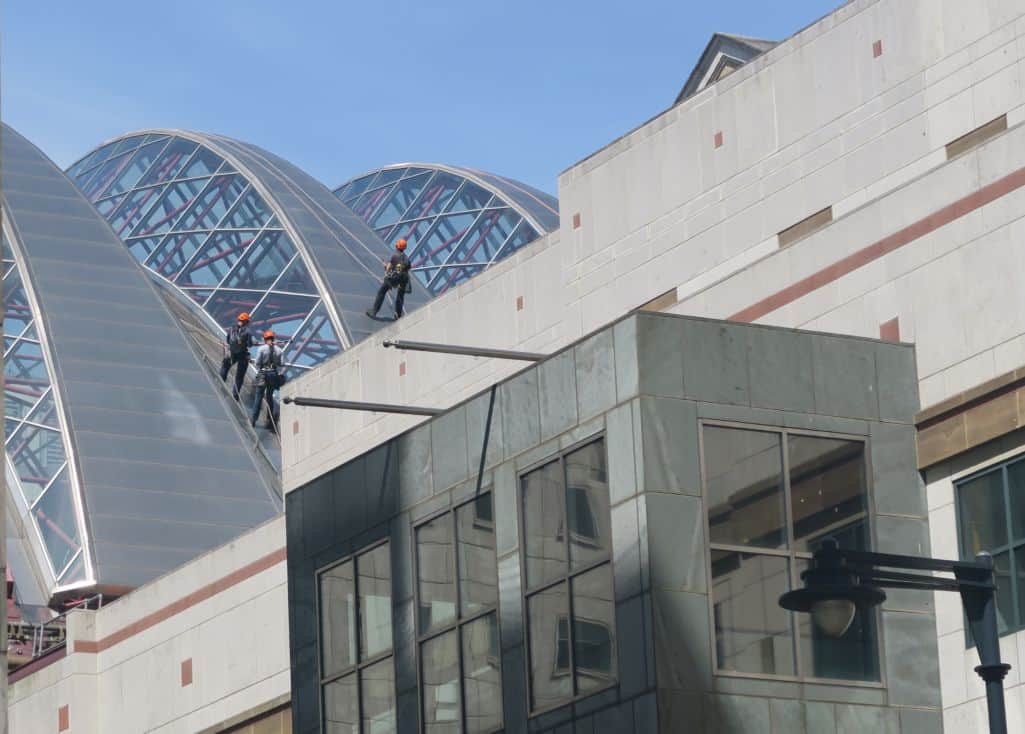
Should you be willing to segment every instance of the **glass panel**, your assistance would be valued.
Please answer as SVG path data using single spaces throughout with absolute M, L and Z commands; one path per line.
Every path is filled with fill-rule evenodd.
M 356 664 L 356 649 L 355 638 L 356 630 L 353 564 L 350 560 L 324 572 L 319 576 L 320 612 L 320 646 L 323 678 L 333 676 L 348 667 Z
M 1025 546 L 1021 546 L 1015 550 L 1014 554 L 1015 566 L 1015 588 L 1018 605 L 1018 617 L 1015 621 L 1015 627 L 1020 628 L 1025 622 L 1025 585 Z
M 177 176 L 178 179 L 208 176 L 217 171 L 223 161 L 220 157 L 204 147 L 200 147 Z
M 392 645 L 391 602 L 391 579 L 389 545 L 385 544 L 357 558 L 357 564 L 360 616 L 360 659 L 365 659 L 389 650 Z
M 133 235 L 139 236 L 163 233 L 169 230 L 181 214 L 186 209 L 205 186 L 206 179 L 178 182 L 168 187 L 160 199 L 143 218 L 139 225 L 132 231 Z
M 1009 511 L 1011 522 L 1012 541 L 1020 541 L 1025 540 L 1025 462 L 1020 461 L 1007 466 L 1007 474 L 1010 506 Z
M 294 336 L 285 353 L 285 361 L 289 363 L 312 367 L 339 353 L 341 349 L 323 304 L 319 304 L 298 333 Z
M 210 229 L 216 225 L 236 200 L 246 186 L 245 180 L 240 175 L 219 175 L 211 179 L 208 186 L 176 224 L 176 230 Z
M 270 216 L 270 210 L 260 195 L 254 189 L 250 188 L 239 200 L 232 211 L 220 226 L 227 228 L 260 228 Z
M 710 533 L 710 542 L 773 548 L 784 547 L 786 543 L 784 499 L 782 480 L 781 436 L 775 433 L 707 426 L 703 430 L 705 467 Z
M 157 248 L 159 244 L 163 239 L 165 235 L 157 235 L 159 236 L 131 239 L 126 242 L 130 252 L 139 262 L 144 262 Z
M 461 183 L 462 179 L 443 172 L 437 172 L 423 190 L 415 203 L 407 213 L 406 218 L 415 219 L 441 213 L 450 199 Z
M 104 160 L 113 152 L 117 144 L 117 140 L 99 148 L 75 164 L 68 170 L 67 175 L 72 178 L 76 176 L 82 171 L 84 171 Z
M 9 417 L 5 417 L 5 442 L 10 440 L 10 439 L 15 433 L 18 428 L 22 425 L 19 421 L 13 420 Z
M 252 312 L 262 294 L 242 291 L 220 290 L 212 295 L 205 305 L 205 309 L 217 323 L 226 329 L 235 323 L 240 312 Z
M 520 220 L 520 216 L 507 209 L 486 211 L 463 239 L 449 261 L 450 263 L 471 262 L 489 263 L 498 253 Z M 463 273 L 458 269 L 452 269 L 449 278 L 454 281 Z
M 9 419 L 21 420 L 25 418 L 42 393 L 49 387 L 49 382 L 38 384 L 12 382 L 8 377 L 4 391 L 5 405 L 5 416 Z
M 146 263 L 148 267 L 169 279 L 173 279 L 193 256 L 207 238 L 208 232 L 187 234 L 173 234 L 167 237 Z
M 1007 544 L 1007 526 L 1004 511 L 1002 472 L 998 469 L 958 485 L 958 492 L 962 541 L 965 554 L 970 558 L 984 550 L 988 551 Z
M 418 257 L 414 265 L 438 265 L 446 262 L 450 254 L 457 246 L 458 242 L 477 218 L 475 213 L 449 215 L 438 218 L 436 226 L 425 240 L 416 253 Z
M 1004 552 L 993 555 L 995 581 L 997 586 L 996 594 L 998 634 L 1002 634 L 1017 626 L 1017 620 L 1014 611 L 1014 596 L 1012 582 L 1010 552 Z
M 7 446 L 8 454 L 11 458 L 16 473 L 21 482 L 26 501 L 30 503 L 34 502 L 49 482 L 64 465 L 66 459 L 60 432 L 26 424 Z
M 790 613 L 778 606 L 778 598 L 789 589 L 788 563 L 785 558 L 727 551 L 712 550 L 713 609 L 717 661 L 720 669 L 740 672 L 783 675 L 795 675 L 795 670 Z
M 453 630 L 423 643 L 422 650 L 423 706 L 424 731 L 430 734 L 460 734 L 460 688 L 459 655 L 457 631 Z
M 234 230 L 236 231 L 215 231 L 206 241 L 199 255 L 194 258 L 183 271 L 177 281 L 181 285 L 217 285 L 225 276 L 242 255 L 247 247 L 253 243 L 258 235 L 256 231 Z
M 3 330 L 5 334 L 14 336 L 21 333 L 33 319 L 24 289 L 22 285 L 19 271 L 14 269 L 3 282 L 3 299 L 4 303 Z
M 70 482 L 67 477 L 66 468 L 47 490 L 32 511 L 56 573 L 60 573 L 79 549 L 80 545 Z
M 95 204 L 95 207 L 100 214 L 106 218 L 116 209 L 123 199 L 123 196 L 118 195 L 110 198 L 107 198 Z
M 420 220 L 422 221 L 412 222 L 401 224 L 395 227 L 390 234 L 387 242 L 393 242 L 399 238 L 406 239 L 408 248 L 407 253 L 411 258 L 413 267 L 417 266 L 416 258 L 413 256 L 418 244 L 430 228 L 434 220 Z
M 375 188 L 388 184 L 401 178 L 405 169 L 400 167 L 399 169 L 389 169 L 380 171 L 377 179 L 372 183 Z
M 467 616 L 497 604 L 497 574 L 492 497 L 491 493 L 486 493 L 469 503 L 458 508 L 456 512 L 457 524 L 457 540 L 461 615 Z
M 566 494 L 570 545 L 571 568 L 574 570 L 609 556 L 611 552 L 611 539 L 609 497 L 606 470 L 605 441 L 599 441 L 583 447 L 567 455 L 564 460 L 567 478 Z
M 198 146 L 194 143 L 181 138 L 173 138 L 169 145 L 164 149 L 156 163 L 139 183 L 140 187 L 166 182 L 172 179 L 181 169 Z
M 62 585 L 68 585 L 85 579 L 84 555 L 80 551 L 76 559 L 64 572 L 58 582 Z
M 36 407 L 28 417 L 31 422 L 48 426 L 52 428 L 59 429 L 59 423 L 57 414 L 55 401 L 51 390 L 41 399 Z
M 528 624 L 530 639 L 530 663 L 531 705 L 533 709 L 544 708 L 572 697 L 572 683 L 569 666 L 568 639 L 566 628 L 568 618 L 567 587 L 564 582 L 531 597 L 528 601 Z
M 281 231 L 265 231 L 248 250 L 226 282 L 227 286 L 235 288 L 249 288 L 261 290 L 268 290 L 296 253 L 288 236 Z
M 795 551 L 811 551 L 818 540 L 828 536 L 834 537 L 843 547 L 859 550 L 868 550 L 867 504 L 864 454 L 864 443 L 856 441 L 797 435 L 789 435 L 787 439 L 791 488 L 791 505 Z
M 353 210 L 364 220 L 369 221 L 371 216 L 387 195 L 391 189 L 386 187 L 371 191 L 361 197 L 356 203 L 352 205 Z
M 369 174 L 350 182 L 342 192 L 339 192 L 340 197 L 347 200 L 355 197 L 364 192 L 370 185 L 374 178 L 375 174 Z
M 419 601 L 419 632 L 423 633 L 434 627 L 454 620 L 456 616 L 456 596 L 452 522 L 450 513 L 446 513 L 416 529 L 416 551 Z
M 124 138 L 119 142 L 118 142 L 112 153 L 112 156 L 121 153 L 138 146 L 145 140 L 145 136 L 141 135 L 137 135 Z
M 581 694 L 601 688 L 616 680 L 618 671 L 615 638 L 615 604 L 611 564 L 606 564 L 578 576 L 572 582 L 573 628 L 573 653 L 577 693 Z
M 279 346 L 287 346 L 286 342 L 290 341 L 293 335 L 307 316 L 318 303 L 318 299 L 309 296 L 289 295 L 270 293 L 252 314 L 251 326 L 257 334 L 267 329 L 275 330 Z
M 316 295 L 318 292 L 311 276 L 301 255 L 296 255 L 292 262 L 273 285 L 274 290 L 281 291 L 312 294 Z
M 803 675 L 812 677 L 870 681 L 879 681 L 877 633 L 877 616 L 874 609 L 859 609 L 849 629 L 839 638 L 828 637 L 813 621 L 810 614 L 796 614 L 795 618 L 798 628 Z M 808 559 L 797 559 L 795 563 L 799 574 L 810 566 Z
M 538 233 L 524 220 L 522 220 L 512 236 L 504 245 L 500 251 L 495 255 L 493 259 L 499 259 L 510 256 L 514 252 L 538 238 Z
M 447 210 L 453 212 L 476 210 L 484 208 L 491 198 L 491 193 L 477 185 L 467 180 L 453 198 Z
M 467 734 L 483 734 L 502 727 L 502 693 L 499 632 L 495 614 L 489 614 L 462 627 L 463 689 L 465 697 L 466 727 Z
M 149 169 L 165 146 L 167 141 L 163 140 L 151 143 L 140 148 L 133 154 L 130 161 L 106 192 L 107 196 L 124 192 L 134 187 Z
M 112 228 L 119 236 L 126 237 L 133 230 L 157 199 L 162 190 L 160 186 L 137 190 L 127 195 L 120 206 L 116 209 L 113 215 L 108 217 Z
M 107 188 L 127 164 L 131 157 L 129 153 L 111 159 L 103 164 L 82 188 L 83 192 L 90 201 L 98 200 Z
M 207 299 L 213 291 L 208 289 L 200 289 L 186 288 L 182 291 L 198 304 L 202 305 Z
M 326 734 L 359 734 L 357 677 L 355 673 L 331 682 L 324 687 L 324 722 Z
M 37 342 L 20 341 L 7 356 L 4 363 L 4 372 L 7 379 L 7 387 L 21 385 L 35 388 L 40 396 L 49 384 L 49 380 L 41 347 Z
M 560 577 L 567 572 L 567 552 L 564 533 L 565 517 L 562 468 L 559 462 L 552 462 L 525 475 L 522 480 L 526 574 L 527 588 L 533 588 Z
M 395 712 L 393 660 L 389 658 L 366 668 L 361 671 L 362 730 L 364 734 L 394 734 L 396 729 Z
M 385 203 L 369 223 L 373 227 L 378 228 L 390 225 L 398 221 L 417 197 L 429 178 L 429 173 L 413 178 L 405 179 L 395 187 Z

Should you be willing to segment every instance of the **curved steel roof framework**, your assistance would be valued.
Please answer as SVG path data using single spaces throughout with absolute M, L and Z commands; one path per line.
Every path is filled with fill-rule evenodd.
M 559 228 L 558 203 L 555 198 L 517 181 L 472 169 L 421 163 L 403 163 L 384 167 L 351 180 L 337 189 L 334 193 L 384 240 L 407 239 L 414 275 L 432 295 L 438 295 L 509 255 L 540 236 Z
M 114 592 L 138 585 L 278 514 L 282 510 L 276 474 L 249 443 L 226 396 L 146 275 L 90 203 L 66 176 L 26 139 L 4 125 L 0 139 L 4 252 L 5 410 L 8 501 L 16 507 L 44 590 L 54 596 L 88 586 Z
M 311 368 L 368 335 L 379 326 L 363 314 L 378 283 L 387 247 L 362 221 L 330 195 L 328 190 L 293 165 L 259 148 L 224 137 L 173 130 L 149 130 L 105 143 L 69 168 L 68 173 L 126 244 L 130 252 L 154 275 L 203 308 L 214 331 L 226 329 L 241 311 L 250 312 L 255 330 L 274 329 L 285 351 L 285 360 L 292 374 Z M 413 297 L 411 308 L 423 300 Z

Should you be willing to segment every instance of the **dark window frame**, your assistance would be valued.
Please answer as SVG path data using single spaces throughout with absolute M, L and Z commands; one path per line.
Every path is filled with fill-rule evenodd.
M 566 457 L 578 450 L 600 442 L 605 457 L 607 474 L 608 456 L 606 432 L 601 431 L 559 449 L 558 452 L 518 470 L 517 483 L 518 532 L 521 585 L 521 617 L 523 623 L 525 670 L 528 717 L 534 717 L 618 687 L 619 683 L 619 670 L 610 671 L 613 680 L 601 687 L 583 692 L 578 691 L 574 651 L 573 626 L 574 613 L 573 596 L 573 581 L 596 569 L 608 566 L 612 580 L 613 616 L 613 632 L 615 628 L 615 572 L 611 542 L 611 494 L 610 498 L 610 547 L 605 557 L 572 569 L 570 538 L 576 533 L 567 532 L 570 518 L 567 496 L 570 486 L 566 470 Z M 559 463 L 562 481 L 563 525 L 557 535 L 563 538 L 566 552 L 565 569 L 557 578 L 543 582 L 533 587 L 528 586 L 526 544 L 526 514 L 524 510 L 524 478 L 532 473 L 554 463 Z M 542 707 L 533 706 L 532 655 L 532 632 L 530 628 L 529 605 L 530 599 L 558 586 L 564 586 L 566 591 L 568 669 L 559 675 L 569 675 L 572 695 Z M 558 648 L 560 622 L 555 625 L 555 638 L 552 642 Z
M 394 627 L 392 631 L 392 644 L 386 651 L 361 659 L 360 645 L 361 635 L 361 614 L 359 600 L 359 572 L 358 559 L 369 554 L 383 546 L 387 546 L 389 551 L 389 576 L 394 578 L 394 565 L 392 561 L 390 538 L 383 538 L 316 570 L 315 618 L 317 622 L 317 646 L 316 644 L 321 731 L 327 731 L 325 699 L 325 689 L 331 684 L 349 676 L 355 676 L 357 731 L 363 732 L 363 689 L 362 674 L 363 670 L 376 664 L 395 657 L 395 642 Z M 321 596 L 321 579 L 324 574 L 351 561 L 353 565 L 354 630 L 355 662 L 328 676 L 324 676 L 323 645 L 321 622 L 323 607 Z M 398 724 L 398 700 L 395 685 L 395 674 L 393 661 L 392 678 L 392 692 L 395 703 L 395 719 Z M 393 597 L 390 605 L 394 611 Z
M 963 531 L 964 514 L 962 508 L 962 486 L 988 475 L 999 472 L 1001 476 L 1001 513 L 1005 521 L 1006 543 L 997 547 L 983 549 L 995 557 L 1003 552 L 1008 554 L 1008 572 L 1014 620 L 1007 620 L 1007 628 L 999 633 L 1001 637 L 1025 630 L 1025 604 L 1022 604 L 1016 576 L 1024 570 L 1017 568 L 1016 552 L 1025 547 L 1025 535 L 1016 539 L 1013 531 L 1008 474 L 1009 468 L 1025 461 L 1025 454 L 1018 454 L 995 462 L 952 480 L 954 499 L 954 507 L 959 557 L 965 560 L 974 560 L 965 542 Z M 965 643 L 966 649 L 976 646 L 966 622 L 964 626 Z
M 494 616 L 499 642 L 497 666 L 501 677 L 502 672 L 501 627 L 499 614 L 497 532 L 495 538 L 495 562 L 494 573 L 496 596 L 494 605 L 463 616 L 461 587 L 460 583 L 458 511 L 473 504 L 474 526 L 484 525 L 495 531 L 495 499 L 493 487 L 487 486 L 471 498 L 420 519 L 411 527 L 412 537 L 413 593 L 416 655 L 417 689 L 419 702 L 418 713 L 421 721 L 420 730 L 426 730 L 426 698 L 424 694 L 423 656 L 422 651 L 425 645 L 455 631 L 458 661 L 459 709 L 459 723 L 461 731 L 466 731 L 467 721 L 465 686 L 465 663 L 463 651 L 463 628 L 489 616 Z M 454 603 L 455 613 L 452 619 L 421 632 L 420 577 L 419 557 L 417 551 L 417 534 L 419 530 L 434 521 L 445 516 L 450 517 L 455 595 Z M 491 495 L 491 520 L 480 518 L 476 503 L 485 495 Z M 498 727 L 488 730 L 485 734 L 492 734 L 503 731 L 505 726 L 505 712 L 503 699 L 502 722 Z
M 874 609 L 875 651 L 879 680 L 867 680 L 819 677 L 804 674 L 799 634 L 794 612 L 790 613 L 791 644 L 795 674 L 745 672 L 719 668 L 718 637 L 716 631 L 717 606 L 713 589 L 712 554 L 716 550 L 757 556 L 762 555 L 786 559 L 790 589 L 800 588 L 800 562 L 811 559 L 813 553 L 794 549 L 794 525 L 791 497 L 790 460 L 788 446 L 788 436 L 807 437 L 859 442 L 863 447 L 862 455 L 865 480 L 865 505 L 864 518 L 868 542 L 872 548 L 875 544 L 875 514 L 873 507 L 871 445 L 868 435 L 799 429 L 787 427 L 716 419 L 698 419 L 699 461 L 703 520 L 705 560 L 708 583 L 708 600 L 712 672 L 714 676 L 870 688 L 886 688 L 886 675 L 882 627 L 879 609 Z M 780 438 L 781 464 L 781 486 L 783 491 L 784 519 L 787 543 L 785 548 L 769 548 L 712 542 L 709 518 L 709 501 L 705 452 L 705 427 L 745 430 L 777 434 Z

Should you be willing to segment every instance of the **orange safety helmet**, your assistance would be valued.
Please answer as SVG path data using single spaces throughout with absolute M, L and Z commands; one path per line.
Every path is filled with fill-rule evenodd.
M 238 315 L 237 320 L 243 322 L 250 322 L 250 316 L 247 312 L 243 312 Z
M 395 247 L 399 250 L 405 250 L 407 246 L 407 243 L 405 239 L 398 239 L 395 244 Z
M 274 331 L 270 330 L 268 330 L 264 332 L 263 337 L 265 340 L 268 339 L 274 339 L 275 335 Z

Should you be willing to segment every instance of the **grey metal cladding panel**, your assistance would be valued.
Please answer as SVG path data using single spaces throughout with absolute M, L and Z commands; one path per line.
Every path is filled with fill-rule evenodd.
M 151 414 L 156 406 L 160 405 L 160 414 L 166 417 L 184 416 L 194 423 L 201 419 L 222 420 L 225 414 L 221 402 L 204 394 L 186 395 L 179 393 L 172 397 L 164 390 L 154 384 L 142 387 L 132 387 L 121 385 L 110 385 L 64 380 L 63 392 L 69 404 L 75 406 L 76 413 L 79 408 L 97 408 Z
M 53 260 L 47 263 L 44 276 L 48 283 L 63 284 L 69 281 L 78 281 L 87 283 L 91 289 L 101 290 L 111 286 L 149 292 L 150 286 L 142 279 L 135 280 L 134 276 L 129 276 L 127 268 L 111 267 L 107 264 L 75 262 L 35 255 L 34 260 L 42 259 Z M 33 282 L 41 283 L 37 276 Z
M 112 436 L 124 436 L 148 439 L 192 441 L 198 443 L 231 446 L 238 442 L 239 435 L 234 423 L 225 418 L 220 420 L 207 418 L 198 420 L 196 416 L 185 413 L 169 414 L 164 410 L 159 410 L 160 420 L 153 420 L 153 408 L 145 412 L 133 412 L 75 405 L 73 424 L 81 425 L 82 429 Z M 163 402 L 158 400 L 156 407 L 163 408 Z
M 145 367 L 190 369 L 186 360 L 188 354 L 185 345 L 175 344 L 173 333 L 161 334 L 158 329 L 149 330 L 152 343 L 140 348 L 138 330 L 109 320 L 77 319 L 71 323 L 62 319 L 59 346 L 69 354 L 82 355 L 87 359 L 118 364 L 127 363 Z
M 139 586 L 167 571 L 180 567 L 198 555 L 195 549 L 147 548 L 135 547 L 129 548 L 109 543 L 94 543 L 94 557 L 98 570 L 98 574 L 104 584 L 134 587 Z
M 132 365 L 125 365 L 107 362 L 73 358 L 66 356 L 58 361 L 63 382 L 78 382 L 95 383 L 103 385 L 120 385 L 128 387 L 147 387 L 155 384 L 165 391 L 168 401 L 178 400 L 180 394 L 208 395 L 210 400 L 219 400 L 212 392 L 210 383 L 200 374 L 198 365 L 191 369 L 178 369 L 164 368 L 154 375 L 152 370 L 140 369 Z M 153 410 L 154 416 L 158 420 L 159 410 Z M 68 406 L 73 415 L 74 406 Z
M 97 487 L 118 487 L 135 491 L 150 492 L 165 492 L 236 497 L 240 499 L 253 498 L 261 500 L 268 495 L 260 478 L 255 472 L 186 465 L 167 467 L 168 471 L 153 471 L 153 465 L 124 461 L 120 459 L 91 458 L 87 457 L 81 462 L 88 468 L 89 478 L 86 488 L 87 498 L 94 483 Z
M 163 492 L 100 486 L 94 484 L 90 486 L 89 497 L 90 509 L 94 514 L 125 517 L 199 518 L 209 523 L 242 525 L 250 528 L 276 514 L 269 502 L 244 501 L 245 497 L 236 492 L 234 496 L 169 491 Z
M 87 245 L 93 242 L 102 242 L 104 238 L 114 236 L 106 222 L 98 218 L 99 213 L 92 219 L 65 216 L 51 212 L 22 210 L 17 209 L 8 201 L 8 208 L 19 232 L 26 240 L 26 247 L 30 247 L 34 236 L 43 236 L 62 239 L 73 242 L 81 242 Z M 87 257 L 75 256 L 76 250 L 71 250 L 69 256 L 74 260 L 90 261 Z M 86 247 L 87 251 L 97 251 L 97 247 Z
M 91 431 L 77 425 L 75 436 L 80 453 L 85 479 L 89 479 L 86 469 L 88 460 L 92 458 L 122 460 L 126 462 L 125 471 L 172 472 L 179 467 L 208 467 L 228 470 L 247 471 L 252 465 L 250 458 L 244 451 L 229 445 L 214 445 L 202 442 L 200 435 L 193 440 L 173 439 L 159 439 L 125 436 L 113 436 Z
M 91 530 L 97 543 L 111 544 L 112 549 L 121 546 L 178 549 L 191 548 L 200 551 L 218 546 L 236 537 L 247 529 L 243 524 L 226 524 L 204 523 L 201 517 L 188 517 L 178 522 L 142 517 L 131 518 L 130 523 L 123 517 L 101 515 L 91 512 Z

